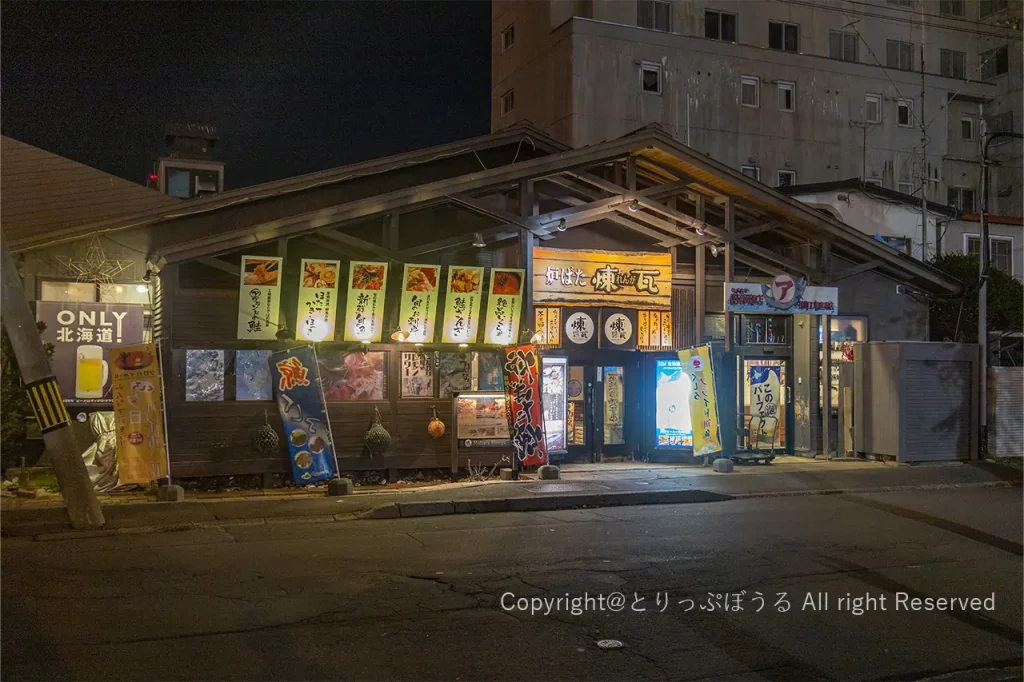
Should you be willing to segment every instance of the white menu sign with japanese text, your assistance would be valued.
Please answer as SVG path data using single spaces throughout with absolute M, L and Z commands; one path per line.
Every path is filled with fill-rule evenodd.
M 484 344 L 513 345 L 518 339 L 521 303 L 525 271 L 520 269 L 507 269 L 491 268 Z
M 242 255 L 241 260 L 240 287 L 238 316 L 237 339 L 274 340 L 280 328 L 280 296 L 283 259 L 278 257 Z
M 441 265 L 405 264 L 403 272 L 399 327 L 408 336 L 406 340 L 413 343 L 428 343 L 433 341 L 436 312 L 440 290 L 440 281 Z
M 442 343 L 473 343 L 477 339 L 484 267 L 449 266 L 449 271 L 442 339 Z
M 314 342 L 334 341 L 336 329 L 336 317 L 340 261 L 302 259 L 301 264 L 300 286 L 297 305 L 296 339 Z

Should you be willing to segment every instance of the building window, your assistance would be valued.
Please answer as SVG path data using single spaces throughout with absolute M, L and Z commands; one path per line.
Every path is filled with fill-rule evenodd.
M 940 73 L 942 76 L 960 79 L 965 78 L 966 72 L 966 53 L 958 51 L 945 49 L 940 49 Z
M 504 52 L 511 48 L 515 42 L 515 28 L 514 24 L 511 24 L 502 31 L 501 36 L 501 51 Z
M 875 178 L 868 178 L 864 180 L 864 184 L 867 185 L 877 187 L 882 187 L 882 180 Z
M 501 96 L 500 105 L 501 116 L 507 115 L 513 111 L 515 103 L 514 100 L 514 90 L 509 90 Z
M 735 14 L 715 11 L 705 11 L 705 37 L 710 39 L 721 40 L 731 42 L 736 42 L 737 30 L 737 18 Z
M 760 81 L 759 77 L 741 76 L 741 105 L 749 107 L 759 107 L 759 91 Z
M 906 70 L 913 70 L 913 59 L 914 45 L 911 43 L 893 40 L 886 40 L 887 67 L 895 69 Z
M 790 187 L 796 185 L 796 179 L 797 175 L 795 171 L 789 170 L 777 170 L 777 187 Z
M 909 182 L 899 182 L 898 185 L 898 191 L 903 194 L 910 195 L 914 194 L 913 184 Z
M 940 0 L 939 8 L 941 14 L 945 15 L 963 17 L 965 16 L 965 0 Z
M 989 80 L 1008 72 L 1008 46 L 1002 46 L 1002 47 L 980 54 L 981 68 L 981 78 L 984 80 Z
M 1013 111 L 1007 111 L 1000 114 L 988 116 L 984 117 L 986 133 L 990 134 L 997 132 L 1013 132 Z M 1007 137 L 1000 139 L 995 139 L 990 143 L 994 146 L 1010 141 Z
M 769 48 L 777 50 L 781 50 L 796 53 L 800 50 L 798 46 L 799 41 L 797 25 L 780 22 L 775 22 L 769 21 Z
M 843 61 L 854 62 L 858 62 L 858 39 L 856 33 L 829 30 L 829 57 L 835 59 Z
M 887 0 L 887 4 L 894 6 L 903 7 L 913 7 L 913 0 Z
M 881 123 L 882 98 L 880 94 L 873 94 L 869 93 L 865 95 L 865 111 L 864 113 L 866 122 L 873 123 Z
M 963 140 L 974 141 L 975 139 L 975 118 L 966 116 L 961 118 L 961 135 Z
M 966 213 L 971 213 L 975 212 L 975 193 L 973 189 L 960 187 L 949 187 L 947 190 L 947 204 L 956 208 Z
M 900 127 L 912 127 L 912 116 L 913 102 L 909 100 L 897 100 L 897 122 Z
M 638 0 L 637 5 L 637 25 L 642 28 L 652 29 L 667 32 L 671 30 L 671 6 L 669 2 L 658 0 Z
M 760 181 L 760 170 L 759 166 L 753 165 L 742 165 L 741 168 L 741 173 L 746 176 L 754 179 Z
M 1008 4 L 1006 0 L 982 0 L 979 4 L 979 13 L 981 18 L 984 18 L 993 14 L 1007 9 Z
M 795 83 L 783 81 L 778 81 L 777 85 L 778 97 L 778 106 L 780 111 L 789 112 L 795 111 Z
M 646 93 L 661 94 L 661 65 L 654 62 L 643 62 L 641 66 L 640 77 L 642 91 Z
M 990 237 L 990 252 L 989 257 L 991 267 L 1002 271 L 1013 277 L 1012 259 L 1013 237 Z M 980 246 L 980 235 L 965 235 L 965 253 L 969 256 L 981 259 Z

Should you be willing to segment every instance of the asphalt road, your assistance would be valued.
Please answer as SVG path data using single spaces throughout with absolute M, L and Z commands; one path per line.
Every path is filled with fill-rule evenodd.
M 2 549 L 2 670 L 4 679 L 556 680 L 689 679 L 768 680 L 1022 679 L 1022 506 L 1020 489 L 978 489 L 752 499 L 701 504 L 338 523 L 292 523 L 52 542 L 4 539 Z M 913 597 L 992 597 L 995 610 L 913 611 Z M 549 600 L 537 615 L 516 608 L 532 599 L 566 597 L 593 597 L 578 616 Z M 846 597 L 886 597 L 861 614 Z M 601 649 L 598 640 L 620 640 L 622 648 Z M 822 610 L 809 609 L 807 594 Z

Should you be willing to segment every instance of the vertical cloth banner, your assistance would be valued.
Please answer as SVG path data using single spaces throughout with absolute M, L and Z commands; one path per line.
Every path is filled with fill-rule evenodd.
M 543 424 L 539 377 L 538 358 L 533 344 L 518 346 L 506 347 L 503 374 L 506 399 L 506 412 L 514 455 L 523 466 L 542 465 L 547 463 L 548 458 Z
M 405 264 L 403 273 L 399 323 L 399 327 L 408 335 L 407 341 L 414 343 L 431 343 L 434 339 L 434 326 L 440 289 L 441 265 Z
M 377 342 L 381 340 L 386 291 L 388 264 L 383 262 L 366 262 L 352 261 L 350 270 L 344 341 Z
M 776 365 L 768 366 L 753 366 L 749 367 L 750 381 L 750 407 L 752 415 L 764 419 L 760 430 L 770 438 L 774 436 L 778 426 L 779 408 L 779 401 L 781 389 L 781 366 Z
M 252 256 L 242 255 L 241 260 L 241 268 L 237 335 L 238 339 L 274 340 L 280 328 L 280 306 L 281 274 L 283 259 L 278 257 Z
M 315 342 L 328 342 L 334 340 L 336 329 L 336 316 L 338 293 L 338 277 L 340 266 L 340 261 L 302 259 L 301 264 L 300 286 L 297 307 L 296 338 L 301 340 Z
M 484 267 L 471 267 L 449 266 L 449 272 L 442 335 L 442 343 L 473 343 L 477 339 Z
M 488 301 L 484 343 L 506 346 L 518 341 L 521 303 L 525 270 L 492 268 L 488 293 Z
M 162 406 L 162 379 L 158 352 L 155 343 L 146 343 L 112 349 L 112 379 L 119 485 L 134 483 L 144 484 L 168 476 L 167 457 Z
M 280 413 L 289 450 L 294 484 L 308 484 L 332 478 L 335 472 L 334 446 L 328 429 L 326 409 L 322 398 L 319 370 L 312 347 L 306 346 L 272 354 L 269 359 L 275 397 Z
M 691 385 L 689 405 L 693 435 L 693 456 L 703 456 L 722 451 L 714 378 L 710 354 L 710 346 L 700 346 L 679 351 L 678 355 L 684 371 L 689 375 Z

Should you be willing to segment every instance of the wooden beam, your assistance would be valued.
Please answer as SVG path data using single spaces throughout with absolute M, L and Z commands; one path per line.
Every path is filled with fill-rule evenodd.
M 522 312 L 523 316 L 520 325 L 535 332 L 536 321 L 533 302 L 534 295 L 533 286 L 533 250 L 535 243 L 535 235 L 530 231 L 521 231 L 519 235 L 519 264 L 524 270 L 523 308 Z M 535 192 L 535 183 L 531 181 L 524 181 L 520 183 L 518 195 L 520 216 L 524 218 L 532 218 L 539 210 Z M 515 330 L 514 345 L 521 341 L 519 330 Z
M 316 231 L 314 234 L 332 241 L 334 241 L 395 262 L 404 262 L 400 253 L 391 250 L 373 243 L 342 232 L 338 232 L 333 229 L 322 229 Z
M 685 243 L 689 244 L 696 236 L 673 223 L 663 220 L 644 211 L 631 212 L 627 208 L 617 207 L 616 210 L 620 215 L 642 222 L 661 230 L 677 238 L 677 243 Z
M 241 272 L 240 266 L 227 263 L 217 258 L 207 257 L 197 259 L 197 262 L 202 264 L 231 274 L 239 278 Z
M 883 262 L 879 260 L 870 260 L 863 263 L 843 269 L 833 273 L 830 282 L 834 283 L 839 281 L 874 269 L 883 265 Z
M 439 251 L 455 248 L 473 243 L 474 238 L 473 234 L 461 234 L 406 249 L 397 254 L 401 258 L 401 262 L 411 262 L 414 258 Z M 495 226 L 495 227 L 479 231 L 482 237 L 487 241 L 495 242 L 516 237 L 523 231 L 505 229 L 505 226 Z
M 821 282 L 825 281 L 823 273 L 812 267 L 776 253 L 766 248 L 745 240 L 736 240 L 732 243 L 737 249 L 741 249 L 761 258 L 778 264 L 788 269 L 789 273 L 800 273 L 817 282 Z
M 448 198 L 457 205 L 483 216 L 492 218 L 499 221 L 509 227 L 516 226 L 529 231 L 537 231 L 537 226 L 513 214 L 498 208 L 493 207 L 465 194 L 459 195 L 450 195 Z

